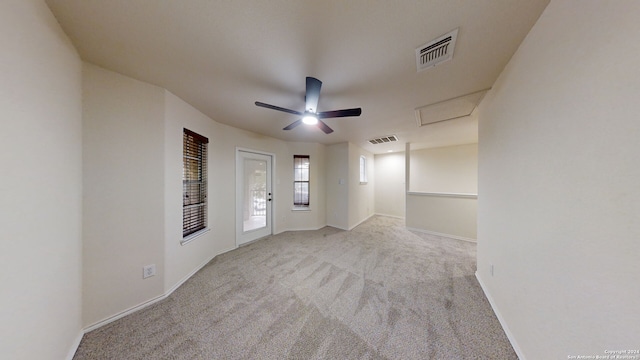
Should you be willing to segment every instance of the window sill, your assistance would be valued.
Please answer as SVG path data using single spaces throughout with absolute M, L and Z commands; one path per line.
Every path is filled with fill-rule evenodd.
M 292 212 L 297 211 L 311 211 L 310 207 L 306 206 L 298 206 L 300 207 L 295 207 L 291 209 Z
M 210 228 L 207 228 L 200 230 L 185 237 L 184 237 L 180 243 L 183 246 L 189 243 L 199 237 L 210 231 Z
M 366 185 L 369 183 L 367 182 L 360 182 L 360 185 Z

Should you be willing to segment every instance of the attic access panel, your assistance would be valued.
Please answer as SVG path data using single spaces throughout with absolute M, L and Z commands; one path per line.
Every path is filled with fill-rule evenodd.
M 415 109 L 416 120 L 419 127 L 426 125 L 454 119 L 471 115 L 473 111 L 477 106 L 489 89 L 486 89 L 458 97 L 446 100 L 423 106 Z

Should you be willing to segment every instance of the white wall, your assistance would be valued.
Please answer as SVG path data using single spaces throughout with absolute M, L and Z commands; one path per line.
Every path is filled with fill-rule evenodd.
M 374 171 L 375 184 L 374 189 L 375 213 L 382 215 L 397 217 L 405 217 L 405 159 L 404 152 L 395 152 L 397 153 L 377 154 L 374 157 L 375 166 Z
M 324 145 L 315 144 L 290 143 L 217 123 L 168 91 L 86 63 L 84 69 L 84 149 L 85 210 L 84 323 L 88 326 L 101 323 L 130 309 L 168 294 L 214 256 L 235 248 L 235 156 L 237 147 L 274 154 L 274 233 L 301 228 L 318 228 L 325 225 L 324 176 Z M 212 230 L 182 246 L 182 156 L 183 128 L 187 128 L 209 138 L 208 165 L 209 186 L 208 227 Z M 312 155 L 312 209 L 303 213 L 292 213 L 293 173 L 292 158 L 297 152 Z M 156 264 L 157 276 L 142 280 L 142 267 L 149 264 Z
M 164 284 L 164 138 L 164 89 L 85 63 L 83 70 L 83 166 L 84 189 L 83 256 L 84 261 L 83 284 L 84 295 L 83 318 L 85 325 L 91 325 L 119 312 L 142 303 L 163 294 Z M 143 265 L 156 264 L 157 276 L 146 279 L 142 278 Z
M 349 226 L 348 215 L 349 217 L 349 147 L 348 143 L 341 143 L 326 146 L 326 217 L 327 225 L 346 230 Z
M 166 266 L 165 291 L 170 291 L 188 277 L 204 263 L 216 255 L 234 249 L 236 244 L 235 210 L 235 157 L 236 147 L 275 154 L 274 193 L 274 233 L 301 228 L 316 228 L 324 226 L 325 209 L 323 196 L 324 188 L 323 172 L 324 168 L 324 146 L 317 144 L 289 143 L 235 128 L 216 122 L 206 116 L 170 92 L 166 92 L 165 99 L 165 235 L 165 260 Z M 182 157 L 183 127 L 208 137 L 208 175 L 209 179 L 208 216 L 208 227 L 212 230 L 185 245 L 179 245 L 182 238 Z M 311 211 L 299 212 L 291 212 L 293 197 L 293 165 L 292 160 L 294 154 L 310 154 L 312 162 L 311 174 L 312 178 Z
M 408 193 L 406 200 L 406 217 L 405 222 L 407 227 L 411 229 L 424 232 L 467 241 L 476 241 L 477 237 L 477 199 L 464 197 L 450 196 L 440 196 L 424 195 L 417 193 Z
M 346 230 L 351 229 L 374 214 L 374 175 L 375 171 L 374 158 L 372 154 L 351 143 L 341 143 L 326 146 L 326 217 L 327 225 Z M 368 184 L 360 184 L 359 177 L 359 163 L 361 154 L 367 157 Z
M 0 2 L 0 123 L 0 308 L 0 357 L 7 359 L 64 359 L 76 346 L 81 334 L 81 255 L 82 185 L 81 168 L 81 62 L 74 49 L 45 4 L 40 1 L 12 0 Z
M 235 234 L 233 228 L 222 231 L 217 225 L 216 219 L 220 216 L 217 205 L 223 192 L 215 191 L 218 187 L 217 179 L 220 171 L 217 160 L 215 144 L 217 124 L 182 100 L 169 92 L 165 90 L 164 125 L 164 144 L 165 148 L 164 181 L 165 216 L 164 227 L 165 241 L 164 245 L 165 267 L 164 292 L 170 291 L 176 285 L 180 283 L 202 264 L 208 261 L 215 255 L 233 248 Z M 206 137 L 211 141 L 208 146 L 207 171 L 209 180 L 208 185 L 208 212 L 207 225 L 215 231 L 210 231 L 182 246 L 182 195 L 183 151 L 183 131 L 184 127 Z
M 374 190 L 375 184 L 374 174 L 375 170 L 374 158 L 373 154 L 349 142 L 348 147 L 348 182 L 349 186 L 348 197 L 348 229 L 352 229 L 373 215 L 375 206 L 374 200 L 375 194 Z M 366 159 L 367 183 L 360 183 L 360 157 L 364 155 Z
M 640 73 L 638 69 L 640 25 L 640 1 L 552 1 L 529 34 L 480 106 L 479 147 L 479 186 L 478 275 L 522 357 L 528 359 L 566 359 L 571 355 L 605 355 L 604 350 L 638 349 L 640 329 L 640 260 L 640 187 L 640 124 L 638 120 L 638 95 L 640 91 Z
M 288 224 L 282 219 L 282 215 L 289 216 L 292 204 L 289 197 L 293 190 L 293 167 L 287 160 L 295 155 L 290 152 L 286 142 L 266 136 L 239 129 L 210 120 L 215 124 L 214 136 L 210 140 L 209 151 L 217 171 L 209 171 L 210 181 L 215 182 L 210 188 L 209 204 L 211 213 L 214 217 L 212 221 L 215 227 L 218 238 L 216 248 L 216 255 L 220 251 L 225 251 L 235 248 L 235 211 L 229 211 L 235 209 L 236 194 L 235 189 L 236 184 L 235 173 L 236 149 L 240 148 L 273 154 L 275 159 L 273 193 L 273 230 L 274 234 L 288 230 Z M 311 216 L 323 216 L 314 211 Z M 309 220 L 312 224 L 315 220 Z
M 321 144 L 309 143 L 293 142 L 287 144 L 289 156 L 281 160 L 292 174 L 293 170 L 293 155 L 310 155 L 310 203 L 309 210 L 293 210 L 293 187 L 291 184 L 291 189 L 278 197 L 287 204 L 289 204 L 289 214 L 285 213 L 281 214 L 281 219 L 288 230 L 309 230 L 323 228 L 326 224 L 326 190 L 325 186 L 326 176 L 326 166 L 325 146 Z M 293 177 L 283 173 L 280 179 L 292 183 Z
M 410 191 L 407 195 L 406 202 L 406 223 L 407 227 L 429 233 L 461 239 L 474 241 L 477 237 L 477 181 L 478 157 L 477 144 L 466 144 L 453 146 L 425 149 L 418 149 L 410 151 Z
M 411 150 L 410 163 L 410 191 L 415 192 L 469 193 L 477 195 L 478 144 L 466 144 L 462 145 L 423 149 Z

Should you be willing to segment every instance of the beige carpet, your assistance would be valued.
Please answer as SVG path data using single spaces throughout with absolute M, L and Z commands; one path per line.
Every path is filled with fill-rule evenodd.
M 267 238 L 217 257 L 165 300 L 89 333 L 84 336 L 74 359 L 454 359 L 518 359 L 475 278 L 475 244 L 411 232 L 405 229 L 402 220 L 375 216 L 350 232 L 327 227 L 317 231 L 287 232 Z

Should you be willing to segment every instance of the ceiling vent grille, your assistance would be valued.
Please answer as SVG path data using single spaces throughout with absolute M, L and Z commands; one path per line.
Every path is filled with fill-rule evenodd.
M 451 59 L 452 59 L 458 32 L 458 28 L 420 47 L 415 50 L 417 67 L 417 71 L 419 72 Z
M 375 145 L 376 144 L 380 144 L 398 141 L 398 138 L 394 135 L 388 135 L 390 136 L 385 136 L 373 139 L 368 140 L 368 142 Z

